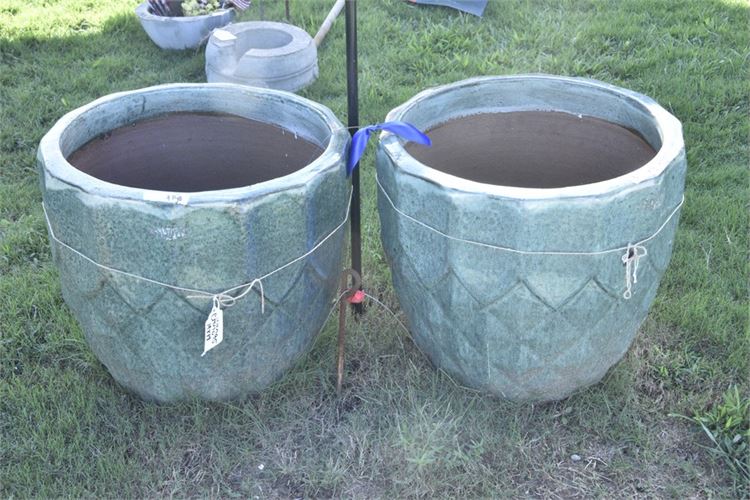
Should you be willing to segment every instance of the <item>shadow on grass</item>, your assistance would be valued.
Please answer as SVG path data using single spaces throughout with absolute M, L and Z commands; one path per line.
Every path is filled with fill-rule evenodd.
M 0 181 L 11 182 L 27 178 L 33 170 L 34 151 L 43 134 L 66 112 L 109 93 L 164 83 L 183 81 L 204 81 L 203 55 L 195 50 L 183 51 L 162 51 L 149 40 L 135 16 L 122 14 L 109 18 L 98 28 L 82 26 L 70 36 L 45 38 L 23 34 L 11 40 L 0 38 L 0 63 L 4 69 L 0 73 L 0 95 L 5 105 L 0 108 L 0 119 L 4 125 L 0 134 L 0 153 L 7 156 L 0 177 Z

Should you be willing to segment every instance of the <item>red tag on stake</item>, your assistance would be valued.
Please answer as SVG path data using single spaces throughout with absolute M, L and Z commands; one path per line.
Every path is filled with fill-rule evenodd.
M 353 295 L 346 299 L 349 303 L 353 304 L 357 304 L 362 303 L 365 297 L 365 292 L 361 290 L 357 290 Z

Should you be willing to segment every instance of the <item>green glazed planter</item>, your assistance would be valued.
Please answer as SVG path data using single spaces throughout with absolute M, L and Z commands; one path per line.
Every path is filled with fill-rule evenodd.
M 649 97 L 593 80 L 540 75 L 517 76 L 476 78 L 422 92 L 389 114 L 387 119 L 407 121 L 424 130 L 457 118 L 481 113 L 515 111 L 556 111 L 597 118 L 637 131 L 657 154 L 643 166 L 623 175 L 591 183 L 550 188 L 517 187 L 477 182 L 437 170 L 416 160 L 400 140 L 383 132 L 377 156 L 377 173 L 380 186 L 378 201 L 384 247 L 392 270 L 394 287 L 411 328 L 413 339 L 436 365 L 469 386 L 517 401 L 557 400 L 596 382 L 626 353 L 649 309 L 671 255 L 683 193 L 686 164 L 681 123 Z M 627 276 L 632 280 L 627 293 Z
M 37 152 L 43 199 L 51 230 L 53 257 L 58 268 L 64 298 L 80 324 L 92 350 L 119 383 L 145 399 L 163 401 L 190 399 L 225 400 L 260 391 L 281 377 L 308 348 L 326 320 L 335 295 L 343 256 L 345 226 L 350 190 L 343 166 L 350 136 L 328 108 L 289 93 L 229 84 L 171 84 L 105 96 L 62 117 L 43 138 Z M 88 141 L 136 121 L 178 112 L 225 113 L 274 125 L 321 148 L 321 154 L 296 171 L 253 184 L 218 190 L 178 193 L 130 187 L 101 180 L 72 166 L 66 159 Z M 212 308 L 212 298 L 156 284 L 143 278 L 185 288 L 217 293 L 268 274 L 316 248 L 311 254 L 262 281 L 265 311 L 261 310 L 260 284 L 224 309 L 224 341 L 204 355 L 204 324 Z

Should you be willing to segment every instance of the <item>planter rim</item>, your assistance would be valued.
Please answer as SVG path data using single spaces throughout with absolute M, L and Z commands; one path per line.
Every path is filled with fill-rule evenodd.
M 592 79 L 541 74 L 521 74 L 517 75 L 476 77 L 424 90 L 388 113 L 386 121 L 404 121 L 409 111 L 435 96 L 463 88 L 476 87 L 497 82 L 532 80 L 545 80 L 555 83 L 565 83 L 607 92 L 614 98 L 623 99 L 644 109 L 653 119 L 662 143 L 655 156 L 643 166 L 626 174 L 599 182 L 554 188 L 529 188 L 490 184 L 473 181 L 437 170 L 422 163 L 408 153 L 400 139 L 388 132 L 382 132 L 380 138 L 381 146 L 399 170 L 445 188 L 463 192 L 518 199 L 548 199 L 595 196 L 628 188 L 659 177 L 684 149 L 684 143 L 680 121 L 650 97 L 640 93 Z
M 106 105 L 129 96 L 178 91 L 194 92 L 266 95 L 278 99 L 282 98 L 309 109 L 324 123 L 330 132 L 330 136 L 321 155 L 305 166 L 289 174 L 247 186 L 226 189 L 183 193 L 189 196 L 189 205 L 230 202 L 253 197 L 259 197 L 307 184 L 322 172 L 339 164 L 350 136 L 347 130 L 330 109 L 320 104 L 289 92 L 229 83 L 174 83 L 109 94 L 71 111 L 59 119 L 40 141 L 38 155 L 44 159 L 44 169 L 47 174 L 86 193 L 112 198 L 143 202 L 148 199 L 165 199 L 178 192 L 138 188 L 111 183 L 85 173 L 69 163 L 63 154 L 61 147 L 62 135 L 75 120 L 100 106 Z M 196 107 L 195 112 L 206 111 Z
M 172 17 L 166 16 L 160 16 L 153 14 L 148 11 L 148 2 L 143 2 L 136 7 L 135 12 L 139 18 L 151 21 L 162 22 L 172 22 L 187 23 L 198 20 L 214 17 L 221 17 L 234 10 L 233 8 L 220 9 L 216 11 L 206 14 L 194 16 L 176 16 Z

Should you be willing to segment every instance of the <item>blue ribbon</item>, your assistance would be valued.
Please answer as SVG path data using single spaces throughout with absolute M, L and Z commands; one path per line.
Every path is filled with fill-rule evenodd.
M 352 174 L 364 152 L 370 137 L 373 132 L 380 130 L 386 130 L 406 140 L 429 146 L 431 146 L 431 142 L 430 138 L 416 127 L 408 123 L 396 121 L 392 121 L 368 126 L 361 128 L 353 135 L 349 152 L 347 164 L 347 176 Z

